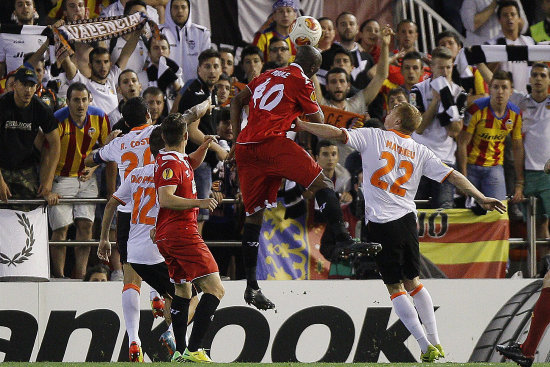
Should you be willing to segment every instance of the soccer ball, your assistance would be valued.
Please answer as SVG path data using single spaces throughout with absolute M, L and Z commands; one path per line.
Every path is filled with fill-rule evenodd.
M 308 16 L 300 16 L 293 22 L 290 28 L 290 32 L 289 36 L 292 41 L 298 46 L 310 45 L 314 46 L 317 45 L 321 37 L 322 33 L 321 25 L 315 18 Z

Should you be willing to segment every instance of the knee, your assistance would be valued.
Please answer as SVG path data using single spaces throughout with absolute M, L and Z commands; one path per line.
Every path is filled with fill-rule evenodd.
M 212 294 L 215 296 L 220 300 L 224 297 L 225 293 L 225 289 L 221 283 L 220 281 L 220 283 L 216 288 L 216 293 Z
M 313 193 L 315 193 L 319 190 L 327 188 L 333 190 L 334 190 L 334 185 L 332 181 L 325 174 L 321 172 L 319 176 L 312 183 L 309 188 Z

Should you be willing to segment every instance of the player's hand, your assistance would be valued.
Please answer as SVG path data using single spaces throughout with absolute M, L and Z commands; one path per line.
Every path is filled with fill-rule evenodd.
M 47 201 L 49 206 L 54 206 L 59 204 L 59 200 L 62 196 L 57 193 L 53 192 L 50 192 L 48 195 L 44 196 L 45 200 Z
M 149 235 L 150 233 L 150 237 L 153 243 L 156 243 L 156 228 L 154 227 L 150 230 Z
M 111 254 L 111 245 L 109 240 L 107 239 L 101 239 L 98 246 L 97 255 L 99 259 L 105 261 L 109 261 L 109 258 Z
M 214 211 L 216 208 L 218 204 L 217 200 L 214 198 L 209 198 L 205 199 L 201 199 L 199 204 L 199 208 L 204 209 L 209 209 L 210 211 Z
M 524 200 L 525 198 L 523 194 L 523 185 L 516 185 L 514 194 L 511 200 L 509 201 L 512 203 L 518 203 Z
M 114 130 L 109 134 L 108 135 L 106 139 L 105 144 L 106 145 L 116 138 L 117 137 L 122 133 L 122 131 L 117 129 L 118 130 Z
M 217 143 L 217 136 L 211 135 L 205 135 L 204 138 L 204 140 L 200 147 L 200 148 L 205 149 L 209 149 L 211 145 L 212 142 Z
M 381 31 L 380 30 L 379 36 L 382 41 L 384 44 L 389 46 L 391 42 L 391 37 L 395 34 L 391 27 L 387 24 L 386 25 Z
M 485 197 L 482 201 L 479 202 L 480 206 L 484 209 L 490 211 L 495 210 L 502 214 L 506 212 L 506 207 L 504 203 L 497 199 L 489 197 Z
M 12 195 L 10 191 L 8 186 L 2 177 L 0 177 L 0 200 L 5 202 L 9 201 L 8 200 Z
M 544 171 L 546 174 L 550 174 L 550 158 L 546 163 L 544 167 Z

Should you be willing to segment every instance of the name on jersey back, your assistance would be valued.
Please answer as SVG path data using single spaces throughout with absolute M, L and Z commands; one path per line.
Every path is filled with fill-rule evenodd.
M 385 146 L 385 147 L 390 149 L 401 155 L 403 155 L 412 159 L 416 158 L 415 157 L 415 152 L 402 147 L 397 144 L 397 143 L 387 140 Z
M 129 147 L 124 143 L 125 142 L 121 143 L 120 149 L 123 150 L 131 148 L 133 148 L 141 146 L 148 146 L 149 144 L 149 137 L 138 140 L 134 140 L 129 142 L 130 147 Z

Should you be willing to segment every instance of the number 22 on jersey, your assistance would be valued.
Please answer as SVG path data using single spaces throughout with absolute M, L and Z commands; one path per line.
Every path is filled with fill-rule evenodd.
M 393 182 L 389 182 L 382 179 L 382 178 L 390 173 L 396 165 L 396 160 L 393 154 L 387 151 L 382 151 L 379 159 L 387 160 L 385 165 L 374 172 L 371 177 L 370 182 L 373 186 L 377 187 L 385 191 L 389 189 L 390 193 L 403 197 L 406 195 L 407 190 L 401 187 L 403 185 L 410 180 L 414 170 L 412 162 L 405 160 L 401 160 L 398 165 L 399 170 L 404 168 L 405 174 L 399 177 Z

